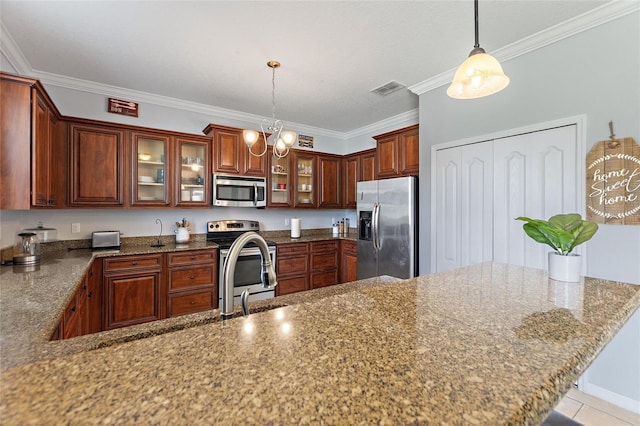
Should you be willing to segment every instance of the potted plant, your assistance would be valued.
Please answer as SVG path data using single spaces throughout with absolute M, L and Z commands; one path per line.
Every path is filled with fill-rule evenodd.
M 548 221 L 523 217 L 515 218 L 526 222 L 523 226 L 525 233 L 535 241 L 548 245 L 554 249 L 548 256 L 550 278 L 559 281 L 580 282 L 581 259 L 579 255 L 572 253 L 575 247 L 591 239 L 598 229 L 598 224 L 583 220 L 578 213 L 554 215 Z

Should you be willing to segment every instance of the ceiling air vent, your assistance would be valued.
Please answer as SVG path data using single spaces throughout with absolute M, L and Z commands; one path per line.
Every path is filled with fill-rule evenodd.
M 382 96 L 385 96 L 391 93 L 401 89 L 405 87 L 404 85 L 396 81 L 392 80 L 378 87 L 371 90 L 371 92 Z

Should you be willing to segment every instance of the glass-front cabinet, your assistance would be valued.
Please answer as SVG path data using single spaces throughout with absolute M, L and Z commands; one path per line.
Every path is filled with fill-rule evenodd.
M 291 163 L 291 154 L 283 158 L 275 158 L 272 154 L 272 148 L 270 147 L 268 152 L 270 172 L 269 177 L 270 185 L 267 202 L 269 207 L 291 207 L 291 195 L 292 191 L 291 186 L 292 179 L 290 167 Z
M 316 189 L 314 184 L 316 169 L 315 155 L 306 155 L 297 151 L 294 155 L 294 168 L 296 175 L 294 193 L 294 207 L 307 207 L 311 208 L 315 207 L 315 199 Z
M 133 176 L 132 195 L 132 205 L 169 205 L 169 184 L 170 180 L 168 164 L 169 162 L 169 148 L 170 138 L 166 136 L 138 133 L 133 132 L 132 135 L 132 149 L 134 154 L 132 171 Z
M 177 166 L 176 177 L 176 186 L 175 204 L 181 206 L 206 206 L 210 204 L 209 199 L 208 178 L 210 174 L 210 165 L 208 161 L 209 155 L 209 147 L 206 142 L 192 141 L 185 139 L 176 139 L 176 162 Z

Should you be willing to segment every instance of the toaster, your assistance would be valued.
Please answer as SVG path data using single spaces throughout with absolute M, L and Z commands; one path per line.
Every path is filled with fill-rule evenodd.
M 92 248 L 116 248 L 120 247 L 120 231 L 96 231 L 92 233 Z

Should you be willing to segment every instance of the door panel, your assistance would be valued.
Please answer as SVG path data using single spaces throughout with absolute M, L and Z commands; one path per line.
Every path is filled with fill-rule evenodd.
M 577 188 L 576 169 L 577 134 L 575 125 L 572 125 L 495 140 L 494 149 L 495 180 L 494 189 L 495 195 L 494 238 L 495 244 L 494 261 L 545 269 L 549 247 L 537 243 L 528 237 L 522 229 L 522 222 L 513 220 L 519 216 L 547 219 L 554 214 L 579 212 L 573 189 Z
M 461 266 L 460 253 L 460 214 L 459 210 L 460 199 L 461 147 L 436 151 L 437 161 L 437 185 L 436 192 L 437 196 L 436 231 L 436 270 L 441 271 L 455 268 Z
M 460 252 L 461 265 L 465 265 L 489 261 L 493 260 L 493 143 L 488 143 L 469 145 L 461 153 L 461 191 L 460 196 L 461 206 L 460 237 L 461 235 Z

